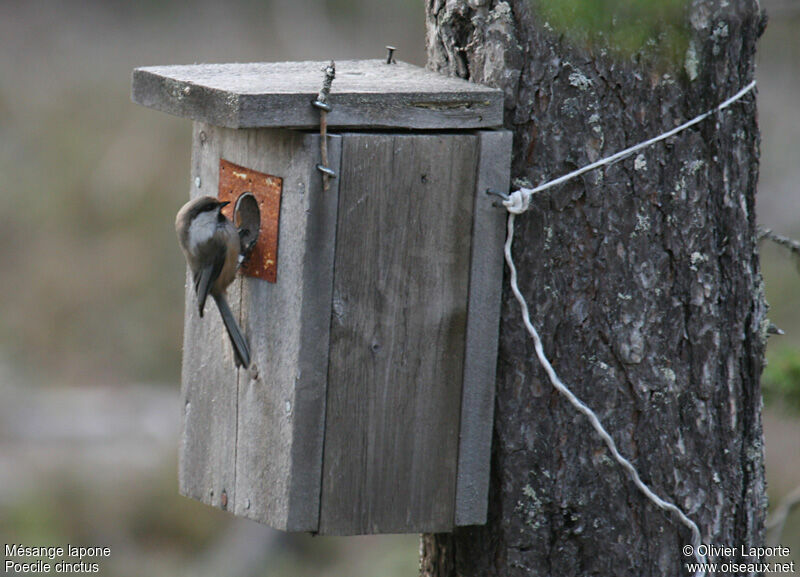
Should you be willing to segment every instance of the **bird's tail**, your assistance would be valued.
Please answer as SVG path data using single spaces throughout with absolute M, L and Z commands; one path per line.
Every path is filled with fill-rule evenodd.
M 216 303 L 221 315 L 224 324 L 232 343 L 237 366 L 249 367 L 250 363 L 250 354 L 248 345 L 239 327 L 227 302 L 224 295 L 213 294 Z

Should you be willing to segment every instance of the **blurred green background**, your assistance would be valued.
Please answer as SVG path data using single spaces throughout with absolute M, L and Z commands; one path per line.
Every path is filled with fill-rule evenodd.
M 179 423 L 178 391 L 183 310 L 184 264 L 173 235 L 173 215 L 189 194 L 190 122 L 134 106 L 129 99 L 131 70 L 136 66 L 179 63 L 383 57 L 387 43 L 398 47 L 398 59 L 425 65 L 423 1 L 305 0 L 166 2 L 86 1 L 80 2 L 0 2 L 0 247 L 0 388 L 0 543 L 109 545 L 113 557 L 102 562 L 103 575 L 356 576 L 409 576 L 417 573 L 418 536 L 322 538 L 281 534 L 177 496 L 176 453 Z M 761 0 L 774 16 L 760 45 L 758 60 L 760 122 L 763 130 L 759 220 L 780 233 L 800 237 L 800 166 L 797 149 L 800 143 L 799 2 Z M 765 419 L 770 500 L 775 501 L 800 484 L 800 272 L 781 249 L 764 245 L 762 256 L 772 320 L 788 334 L 770 340 Z M 569 0 L 540 5 L 541 14 L 571 42 L 602 48 L 607 41 L 618 58 L 642 51 L 654 55 L 654 66 L 681 65 L 686 43 L 683 33 L 683 0 L 655 2 Z M 782 542 L 800 552 L 800 512 L 788 523 Z

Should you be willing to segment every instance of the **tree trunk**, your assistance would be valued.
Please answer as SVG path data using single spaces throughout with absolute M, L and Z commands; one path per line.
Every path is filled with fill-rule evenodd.
M 514 252 L 522 289 L 550 360 L 561 377 L 597 414 L 619 446 L 654 492 L 683 509 L 699 526 L 705 543 L 738 547 L 764 544 L 765 493 L 759 379 L 763 364 L 766 311 L 756 245 L 755 201 L 759 136 L 752 93 L 723 112 L 634 156 L 534 196 L 530 211 L 517 218 Z M 426 0 L 429 68 L 503 88 L 506 99 L 505 125 L 515 133 L 512 175 L 535 185 L 662 133 L 724 101 L 753 80 L 755 44 L 766 23 L 755 0 L 694 0 L 688 8 L 688 47 L 679 69 L 663 75 L 629 57 L 620 59 L 576 47 L 538 17 L 532 0 Z M 502 317 L 488 524 L 447 534 L 423 535 L 421 571 L 425 577 L 553 575 L 686 575 L 683 546 L 691 542 L 688 528 L 647 500 L 624 474 L 586 420 L 554 390 L 537 361 L 517 305 L 506 284 Z M 739 555 L 718 561 L 746 561 Z

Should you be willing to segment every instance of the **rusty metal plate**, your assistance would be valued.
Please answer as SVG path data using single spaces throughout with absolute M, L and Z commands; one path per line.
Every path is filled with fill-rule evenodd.
M 279 221 L 282 186 L 282 178 L 258 172 L 232 163 L 220 158 L 218 199 L 231 203 L 222 209 L 225 216 L 232 220 L 235 203 L 242 194 L 249 192 L 255 196 L 260 213 L 260 227 L 258 239 L 248 259 L 243 265 L 241 270 L 243 274 L 275 283 L 277 279 L 277 268 Z

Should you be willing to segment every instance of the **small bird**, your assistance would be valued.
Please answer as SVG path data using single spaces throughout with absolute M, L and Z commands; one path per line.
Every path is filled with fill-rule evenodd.
M 241 246 L 240 235 L 233 223 L 222 214 L 221 209 L 228 204 L 210 196 L 201 196 L 186 203 L 177 213 L 175 225 L 179 243 L 192 273 L 198 304 L 199 315 L 203 317 L 206 300 L 209 294 L 214 298 L 233 346 L 237 366 L 250 367 L 250 354 L 248 345 L 238 325 L 226 300 L 225 291 L 234 279 L 240 263 Z

